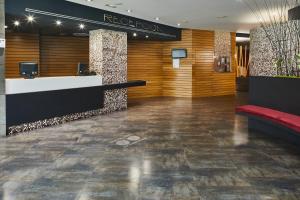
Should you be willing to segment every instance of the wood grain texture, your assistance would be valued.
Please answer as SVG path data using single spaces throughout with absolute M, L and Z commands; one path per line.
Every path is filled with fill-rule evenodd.
M 73 37 L 51 36 L 41 36 L 40 38 L 41 72 L 41 76 L 73 76 L 77 74 L 77 66 L 79 62 L 89 64 L 89 38 L 83 37 Z
M 214 72 L 213 75 L 213 91 L 212 96 L 232 95 L 234 95 L 236 92 L 236 66 L 235 58 L 236 38 L 236 33 L 231 33 L 231 71 L 233 72 L 227 73 L 220 73 Z
M 10 34 L 6 34 L 6 47 L 5 60 L 6 74 L 6 78 L 11 78 L 20 77 L 19 72 L 19 63 L 22 62 L 31 61 L 39 63 L 40 59 L 39 42 L 39 35 L 37 34 L 32 34 L 16 33 L 18 34 L 8 33 Z
M 39 63 L 41 77 L 54 76 L 72 76 L 77 74 L 77 64 L 80 62 L 88 64 L 89 60 L 89 38 L 70 37 L 50 36 L 40 36 L 37 34 L 9 33 L 6 37 L 7 41 L 6 58 L 6 77 L 8 78 L 19 77 L 19 62 L 28 61 L 33 61 Z
M 213 68 L 214 62 L 213 58 L 214 54 L 214 32 L 212 31 L 193 30 L 193 36 L 192 34 L 193 42 L 193 49 L 195 56 L 195 61 L 193 67 L 193 97 L 213 96 L 213 89 L 214 85 L 213 84 L 213 78 L 214 70 Z
M 179 97 L 199 97 L 229 95 L 235 94 L 235 76 L 236 62 L 234 62 L 235 56 L 235 33 L 231 33 L 232 53 L 232 73 L 216 73 L 213 68 L 214 63 L 213 59 L 214 51 L 214 32 L 201 30 L 183 30 L 181 41 L 166 42 L 148 41 L 129 41 L 128 46 L 128 80 L 147 80 L 147 87 L 133 88 L 129 90 L 129 98 L 164 96 Z M 41 70 L 41 76 L 65 76 L 76 75 L 77 71 L 77 66 L 78 62 L 89 63 L 89 38 L 47 36 L 43 36 L 23 34 L 7 34 L 6 73 L 7 77 L 19 77 L 18 63 L 22 61 L 35 61 L 40 62 Z M 188 58 L 181 60 L 181 65 L 180 69 L 173 69 L 172 62 L 171 52 L 173 48 L 186 48 L 188 51 Z
M 193 69 L 192 69 L 194 61 L 193 49 L 192 40 L 192 36 L 193 30 L 182 30 L 182 41 L 166 42 L 164 43 L 163 52 L 163 96 L 180 97 L 192 97 L 192 78 L 193 72 L 192 74 Z M 183 48 L 187 49 L 188 54 L 188 58 L 181 59 L 181 65 L 179 69 L 173 69 L 172 58 L 171 53 L 173 48 Z
M 152 41 L 128 41 L 128 80 L 147 80 L 147 87 L 141 87 L 133 88 L 129 89 L 128 94 L 128 98 L 134 98 L 149 97 L 162 96 L 162 85 L 163 75 L 162 66 L 162 62 L 163 54 L 162 56 L 163 49 L 162 42 Z

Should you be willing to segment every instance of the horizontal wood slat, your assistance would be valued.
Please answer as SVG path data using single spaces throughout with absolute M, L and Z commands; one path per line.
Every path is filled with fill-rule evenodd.
M 133 88 L 129 89 L 128 98 L 152 97 L 157 96 L 162 96 L 162 79 L 163 81 L 162 72 L 162 42 L 150 41 L 128 41 L 128 80 L 147 80 L 147 86 L 145 87 Z
M 78 37 L 53 36 L 41 36 L 40 39 L 41 68 L 41 76 L 71 76 L 77 74 L 77 66 L 79 62 L 89 64 L 89 38 L 83 37 L 82 38 Z
M 19 72 L 19 63 L 22 62 L 29 61 L 33 61 L 39 63 L 40 59 L 39 44 L 39 35 L 37 34 L 12 33 L 11 33 L 7 34 L 6 35 L 6 45 L 5 60 L 5 64 L 6 78 L 9 78 L 20 77 Z
M 213 59 L 214 51 L 214 31 L 192 30 L 183 30 L 181 41 L 166 42 L 152 41 L 128 41 L 128 80 L 147 80 L 147 87 L 133 88 L 129 89 L 129 98 L 164 96 L 181 97 L 197 97 L 226 95 L 235 94 L 235 73 L 219 73 L 215 72 L 213 68 L 214 63 Z M 18 63 L 22 61 L 35 61 L 40 62 L 41 70 L 41 76 L 63 76 L 76 75 L 77 71 L 77 66 L 78 62 L 89 63 L 89 39 L 76 37 L 42 36 L 31 34 L 13 34 L 9 33 L 6 37 L 7 38 L 6 61 L 6 77 L 19 77 Z M 181 65 L 180 69 L 173 69 L 172 62 L 171 52 L 173 48 L 186 48 L 188 51 L 188 58 L 181 60 Z M 234 56 L 235 48 L 235 34 L 231 32 L 232 52 L 232 60 L 236 58 Z M 232 62 L 234 72 L 236 67 L 234 62 Z

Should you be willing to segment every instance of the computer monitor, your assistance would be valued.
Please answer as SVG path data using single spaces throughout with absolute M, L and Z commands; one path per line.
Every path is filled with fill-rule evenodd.
M 36 77 L 38 75 L 39 71 L 39 67 L 37 63 L 33 62 L 20 62 L 19 65 L 19 69 L 20 75 L 26 79 L 32 79 Z
M 187 58 L 187 49 L 172 49 L 172 58 L 175 59 Z
M 89 72 L 89 66 L 87 64 L 79 63 L 78 63 L 78 70 L 77 74 L 80 76 L 84 76 L 88 74 Z

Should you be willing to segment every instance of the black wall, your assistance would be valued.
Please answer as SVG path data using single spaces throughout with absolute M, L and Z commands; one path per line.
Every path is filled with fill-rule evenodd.
M 289 20 L 300 20 L 300 6 L 294 8 L 290 10 L 289 11 Z
M 281 111 L 297 115 L 300 115 L 300 79 L 295 78 L 261 77 L 250 77 L 250 85 L 249 104 L 256 105 L 278 110 Z
M 7 31 L 16 32 L 38 32 L 42 34 L 53 35 L 62 35 L 78 33 L 84 33 L 88 34 L 90 30 L 102 29 L 106 29 L 125 32 L 129 33 L 129 39 L 133 32 L 138 34 L 137 40 L 140 37 L 144 39 L 147 34 L 149 36 L 149 40 L 153 39 L 162 40 L 181 40 L 181 29 L 174 27 L 152 22 L 103 10 L 66 1 L 67 0 L 6 0 L 5 4 L 6 24 L 8 27 Z M 36 19 L 35 23 L 28 23 L 25 17 L 29 15 L 34 15 Z M 13 20 L 17 20 L 21 21 L 21 25 L 18 28 L 13 26 Z M 55 26 L 55 20 L 59 20 L 63 21 L 63 26 L 59 27 Z M 86 26 L 85 30 L 79 30 L 78 25 L 83 22 Z M 108 21 L 107 15 L 111 16 Z

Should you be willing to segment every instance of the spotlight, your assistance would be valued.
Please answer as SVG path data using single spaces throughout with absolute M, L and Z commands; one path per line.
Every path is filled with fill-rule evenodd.
M 145 36 L 148 40 L 149 36 L 148 35 Z
M 58 20 L 55 22 L 57 26 L 61 26 L 62 24 L 63 23 L 59 20 Z
M 13 25 L 14 23 L 14 26 L 19 26 L 20 24 L 20 22 L 18 21 L 14 21 Z
M 136 37 L 137 37 L 137 33 L 133 33 L 133 36 Z
M 84 24 L 80 24 L 79 27 L 80 29 L 84 29 L 85 27 L 85 25 Z
M 30 22 L 34 22 L 35 18 L 31 15 L 28 15 L 30 16 L 27 16 L 27 21 Z

